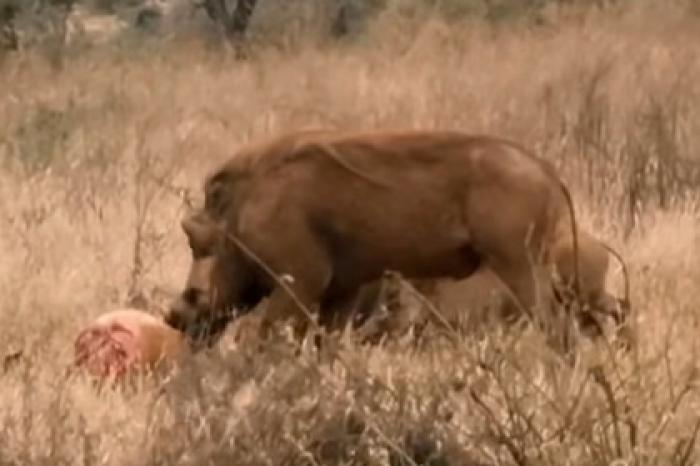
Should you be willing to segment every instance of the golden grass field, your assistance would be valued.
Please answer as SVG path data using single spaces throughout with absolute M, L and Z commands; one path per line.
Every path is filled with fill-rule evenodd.
M 384 14 L 360 40 L 344 44 L 300 39 L 283 49 L 258 43 L 244 62 L 189 36 L 140 50 L 107 46 L 67 55 L 60 70 L 40 52 L 28 51 L 0 62 L 0 293 L 0 357 L 22 350 L 22 357 L 5 360 L 0 385 L 0 465 L 381 465 L 687 465 L 700 463 L 695 442 L 700 423 L 697 363 L 700 303 L 700 222 L 697 191 L 700 179 L 700 18 L 663 2 L 648 1 L 614 14 L 583 10 L 553 11 L 545 24 L 532 29 L 518 23 L 496 29 L 478 21 L 455 24 Z M 179 226 L 186 189 L 198 202 L 203 176 L 242 143 L 309 126 L 353 129 L 444 128 L 491 133 L 520 141 L 555 163 L 573 192 L 580 223 L 620 251 L 630 267 L 634 323 L 639 349 L 628 355 L 610 353 L 603 343 L 582 346 L 581 359 L 572 369 L 553 356 L 534 331 L 515 338 L 495 330 L 463 338 L 460 349 L 434 345 L 411 353 L 402 342 L 369 349 L 351 345 L 343 351 L 343 364 L 318 364 L 310 353 L 295 359 L 283 346 L 258 355 L 225 341 L 162 379 L 146 380 L 136 389 L 96 390 L 84 376 L 66 377 L 75 334 L 91 318 L 126 303 L 131 291 L 143 292 L 154 313 L 184 284 L 190 252 Z M 619 268 L 612 266 L 609 285 L 619 294 L 623 291 Z M 601 362 L 604 384 L 594 384 L 589 368 Z

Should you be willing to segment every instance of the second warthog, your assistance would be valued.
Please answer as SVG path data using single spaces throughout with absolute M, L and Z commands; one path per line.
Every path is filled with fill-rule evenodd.
M 427 280 L 412 280 L 408 287 L 398 274 L 388 273 L 384 279 L 365 286 L 357 310 L 358 323 L 363 324 L 361 334 L 365 338 L 373 341 L 386 336 L 393 338 L 398 337 L 413 328 L 418 337 L 429 322 L 449 331 L 469 332 L 481 329 L 489 321 L 501 324 L 511 324 L 520 318 L 517 306 L 499 279 L 488 268 L 481 268 L 466 280 L 453 281 Z M 624 324 L 630 309 L 629 279 L 626 265 L 619 253 L 587 231 L 578 229 L 580 292 L 578 298 L 579 311 L 573 315 L 582 331 L 593 338 L 603 334 L 602 322 L 597 317 L 610 317 L 618 325 Z M 558 240 L 551 249 L 551 270 L 557 282 L 571 283 L 575 275 L 573 242 L 569 239 Z M 624 285 L 624 298 L 617 298 L 607 290 L 607 282 L 611 255 L 620 264 Z M 571 304 L 573 297 L 559 295 L 565 288 L 554 286 L 556 301 L 564 305 Z M 628 328 L 622 327 L 623 344 L 628 346 L 633 342 Z
M 274 324 L 291 318 L 296 334 L 301 336 L 309 323 L 308 311 L 318 308 L 321 325 L 343 324 L 362 286 L 379 279 L 386 270 L 396 271 L 410 279 L 465 278 L 485 266 L 501 280 L 523 310 L 544 325 L 550 324 L 552 291 L 546 265 L 551 263 L 553 245 L 570 240 L 577 263 L 576 220 L 571 196 L 551 165 L 513 142 L 489 136 L 477 136 L 451 131 L 408 131 L 353 133 L 325 131 L 296 131 L 263 143 L 246 145 L 209 177 L 205 184 L 205 207 L 182 221 L 194 257 L 186 286 L 165 319 L 171 326 L 193 334 L 206 327 L 210 337 L 220 332 L 233 317 L 246 312 L 269 296 L 260 331 L 265 338 Z M 573 287 L 579 289 L 577 275 Z

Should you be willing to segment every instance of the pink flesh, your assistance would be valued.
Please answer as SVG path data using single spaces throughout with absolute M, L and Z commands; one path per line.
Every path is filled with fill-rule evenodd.
M 122 376 L 128 371 L 133 370 L 140 359 L 140 347 L 143 343 L 141 331 L 132 325 L 113 322 L 107 326 L 103 325 L 91 324 L 78 335 L 75 342 L 76 365 L 81 366 L 86 366 L 87 370 L 94 375 L 101 377 L 116 376 Z

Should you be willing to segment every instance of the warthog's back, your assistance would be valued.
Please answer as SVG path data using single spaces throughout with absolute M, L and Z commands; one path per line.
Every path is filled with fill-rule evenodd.
M 242 234 L 255 231 L 261 211 L 299 209 L 342 262 L 355 267 L 377 262 L 385 266 L 422 274 L 456 274 L 471 257 L 455 255 L 454 251 L 469 243 L 503 243 L 503 235 L 513 235 L 513 240 L 522 242 L 528 233 L 520 228 L 533 218 L 539 222 L 547 215 L 559 215 L 559 209 L 551 206 L 552 202 L 563 205 L 559 185 L 542 167 L 541 162 L 512 143 L 487 136 L 473 136 L 455 132 L 435 132 L 419 131 L 352 134 L 320 131 L 285 135 L 256 148 L 265 153 L 257 153 L 249 147 L 241 158 L 250 174 L 248 187 L 237 194 L 242 206 L 238 226 Z M 241 170 L 233 160 L 219 172 Z M 535 237 L 545 232 L 534 231 Z M 425 264 L 435 264 L 433 270 Z

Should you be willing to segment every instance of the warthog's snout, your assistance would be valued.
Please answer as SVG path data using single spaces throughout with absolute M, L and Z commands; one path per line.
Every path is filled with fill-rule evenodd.
M 206 292 L 196 288 L 188 287 L 172 302 L 165 318 L 165 322 L 172 327 L 180 331 L 187 333 L 191 333 L 193 327 L 207 312 L 209 305 Z
M 187 335 L 191 340 L 207 344 L 212 344 L 215 337 L 220 334 L 232 318 L 231 314 L 223 315 L 215 315 L 210 306 L 208 295 L 205 291 L 193 288 L 188 288 L 177 298 L 171 303 L 164 320 L 169 326 Z
M 187 308 L 182 298 L 183 297 L 178 297 L 169 307 L 166 315 L 164 319 L 165 323 L 178 331 L 185 332 L 188 326 L 186 317 L 188 313 Z

